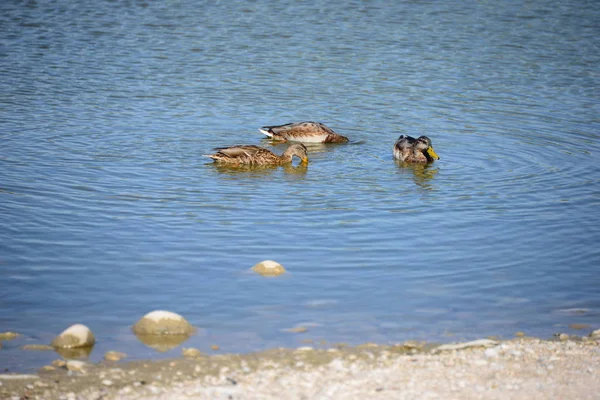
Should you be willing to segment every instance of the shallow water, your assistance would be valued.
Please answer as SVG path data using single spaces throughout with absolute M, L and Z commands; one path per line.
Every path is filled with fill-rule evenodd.
M 203 5 L 184 1 L 149 3 L 10 1 L 0 4 L 0 220 L 0 329 L 24 333 L 19 340 L 3 343 L 0 365 L 11 370 L 34 370 L 58 355 L 18 350 L 26 343 L 46 343 L 72 323 L 88 324 L 98 339 L 90 358 L 97 362 L 109 348 L 141 359 L 177 355 L 181 348 L 160 354 L 141 344 L 129 330 L 133 322 L 155 308 L 179 312 L 200 330 L 184 344 L 206 351 L 215 343 L 228 353 L 302 344 L 305 339 L 356 344 L 369 341 L 389 343 L 410 339 L 448 341 L 496 335 L 510 338 L 517 330 L 547 338 L 574 323 L 600 325 L 599 175 L 600 81 L 600 12 L 595 1 L 543 1 L 464 4 L 460 2 L 376 2 L 364 3 L 224 2 Z M 315 119 L 352 139 L 347 145 L 309 146 L 309 167 L 242 170 L 222 169 L 201 156 L 216 147 L 242 143 L 271 146 L 258 131 L 260 126 Z M 428 135 L 441 159 L 430 166 L 402 167 L 394 162 L 390 149 L 399 134 Z M 268 280 L 247 271 L 264 258 L 280 261 L 290 273 Z M 303 335 L 283 332 L 299 324 L 309 328 Z

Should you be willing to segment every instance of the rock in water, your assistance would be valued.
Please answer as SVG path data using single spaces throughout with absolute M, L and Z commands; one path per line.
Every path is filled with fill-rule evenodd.
M 286 272 L 285 268 L 280 264 L 274 261 L 270 260 L 267 260 L 260 262 L 252 267 L 253 271 L 263 276 L 267 276 L 269 277 L 274 276 L 278 276 Z
M 147 314 L 138 321 L 133 327 L 134 333 L 138 335 L 188 335 L 192 333 L 194 329 L 190 323 L 185 318 L 175 313 L 167 311 L 156 310 Z
M 67 348 L 86 347 L 93 346 L 95 342 L 95 338 L 92 332 L 87 326 L 80 324 L 75 324 L 65 330 L 52 341 L 51 345 L 56 348 Z
M 109 351 L 105 353 L 104 358 L 105 360 L 110 361 L 118 361 L 128 356 L 124 353 L 116 351 Z

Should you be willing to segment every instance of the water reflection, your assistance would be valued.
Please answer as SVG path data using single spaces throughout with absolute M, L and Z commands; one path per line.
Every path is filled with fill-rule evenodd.
M 356 144 L 360 144 L 365 142 L 355 143 L 350 142 L 346 143 L 336 143 L 332 144 L 316 143 L 303 143 L 306 147 L 310 156 L 311 153 L 320 153 L 329 152 L 333 151 L 336 147 L 341 145 Z M 276 141 L 269 139 L 262 139 L 260 143 L 266 147 L 270 147 L 285 151 L 290 144 L 295 142 L 286 142 Z
M 182 344 L 189 339 L 190 335 L 140 335 L 136 334 L 136 336 L 139 340 L 143 344 L 159 352 L 166 352 Z
M 429 182 L 433 179 L 440 169 L 432 164 L 412 164 L 400 161 L 401 160 L 394 160 L 398 168 L 398 172 L 403 175 L 406 174 L 410 174 L 417 185 L 425 189 L 430 190 L 432 187 Z
M 245 174 L 250 177 L 262 177 L 270 175 L 277 171 L 280 167 L 287 174 L 298 176 L 304 176 L 308 170 L 308 165 L 302 164 L 295 165 L 291 164 L 281 165 L 231 165 L 216 163 L 208 163 L 220 173 L 231 175 L 236 175 Z
M 92 352 L 93 346 L 86 346 L 88 347 L 74 348 L 55 348 L 55 350 L 59 355 L 65 359 L 87 360 Z

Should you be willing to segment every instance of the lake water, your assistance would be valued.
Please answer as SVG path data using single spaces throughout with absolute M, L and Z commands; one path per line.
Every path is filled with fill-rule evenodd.
M 97 343 L 89 359 L 99 361 L 107 350 L 125 351 L 132 358 L 178 357 L 181 347 L 162 354 L 140 343 L 129 328 L 151 310 L 166 309 L 185 316 L 200 331 L 183 345 L 210 353 L 212 344 L 227 352 L 248 352 L 274 347 L 307 345 L 304 341 L 395 343 L 409 339 L 446 342 L 494 335 L 510 339 L 516 331 L 547 338 L 558 332 L 585 334 L 600 327 L 600 12 L 597 1 L 418 2 L 236 1 L 210 2 L 6 1 L 0 3 L 0 331 L 20 331 L 22 338 L 2 344 L 0 365 L 12 371 L 32 371 L 58 357 L 56 353 L 19 350 L 23 344 L 46 343 L 71 324 L 84 323 L 96 334 Z M 202 155 L 221 145 L 258 144 L 282 153 L 286 145 L 271 146 L 258 131 L 258 127 L 304 120 L 321 121 L 352 140 L 346 145 L 309 146 L 309 167 L 243 171 L 219 168 Z M 401 167 L 393 161 L 391 147 L 399 134 L 428 135 L 441 159 L 427 167 Z M 248 272 L 252 265 L 267 258 L 279 261 L 290 273 L 270 280 Z M 309 330 L 296 335 L 283 331 L 301 324 Z M 573 331 L 568 324 L 589 324 L 589 330 Z

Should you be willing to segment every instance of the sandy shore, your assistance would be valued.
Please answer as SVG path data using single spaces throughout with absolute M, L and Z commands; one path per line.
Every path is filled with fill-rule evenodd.
M 600 399 L 600 337 L 551 341 L 529 338 L 523 338 L 499 342 L 486 340 L 453 346 L 434 346 L 410 342 L 394 346 L 365 345 L 351 348 L 315 349 L 309 347 L 297 349 L 277 349 L 254 354 L 205 356 L 148 362 L 105 362 L 97 364 L 78 363 L 40 370 L 36 375 L 0 375 L 0 399 L 97 399 L 147 400 L 170 399 L 459 399 Z

